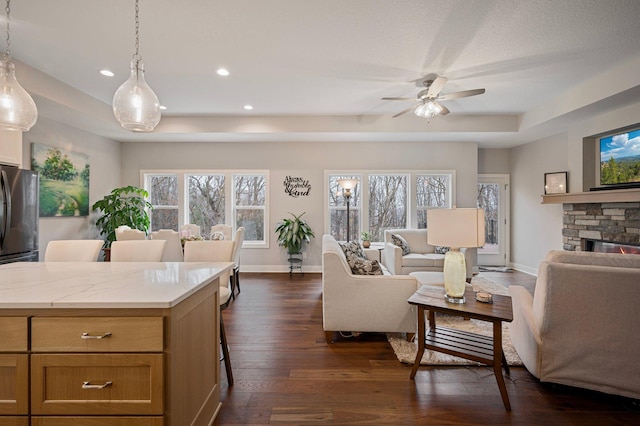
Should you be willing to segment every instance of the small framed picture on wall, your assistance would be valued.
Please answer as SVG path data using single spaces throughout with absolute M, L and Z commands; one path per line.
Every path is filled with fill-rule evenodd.
M 563 194 L 568 192 L 568 188 L 567 181 L 568 172 L 555 172 L 551 173 L 544 173 L 544 194 Z

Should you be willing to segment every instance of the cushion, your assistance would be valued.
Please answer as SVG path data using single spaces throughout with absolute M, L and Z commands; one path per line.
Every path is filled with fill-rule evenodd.
M 449 247 L 441 246 L 435 246 L 435 253 L 438 254 L 446 254 L 450 249 Z
M 211 235 L 211 240 L 224 240 L 225 237 L 223 232 L 217 231 Z
M 339 243 L 347 258 L 347 261 L 350 256 L 361 258 L 366 260 L 367 259 L 363 249 L 359 242 L 355 241 L 351 241 L 347 243 Z
M 383 275 L 383 271 L 380 263 L 376 260 L 370 260 L 364 259 L 354 256 L 347 256 L 347 262 L 349 265 L 353 274 L 356 275 Z
M 394 245 L 395 245 L 401 248 L 403 256 L 408 254 L 410 253 L 410 249 L 409 245 L 405 239 L 401 236 L 397 234 L 392 234 L 391 237 Z

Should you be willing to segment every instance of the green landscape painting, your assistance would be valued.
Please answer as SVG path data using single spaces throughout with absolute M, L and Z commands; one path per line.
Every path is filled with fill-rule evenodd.
M 89 155 L 68 151 L 55 147 L 32 143 L 32 170 L 39 172 L 40 178 L 40 217 L 50 217 L 87 216 L 89 212 L 89 178 L 90 174 Z

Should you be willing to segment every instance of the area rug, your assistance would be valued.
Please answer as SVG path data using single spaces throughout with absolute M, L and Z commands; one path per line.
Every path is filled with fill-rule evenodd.
M 492 323 L 473 319 L 465 321 L 462 317 L 442 315 L 438 315 L 437 324 L 441 326 L 458 329 L 492 337 Z M 408 364 L 414 364 L 417 351 L 417 341 L 407 342 L 404 333 L 387 333 L 387 338 L 400 362 Z M 450 355 L 428 350 L 424 352 L 420 365 L 481 365 L 479 363 Z M 503 321 L 503 349 L 508 365 L 522 365 L 522 362 L 515 350 L 509 338 L 509 323 Z M 475 291 L 482 290 L 495 294 L 507 295 L 508 291 L 505 287 L 490 281 L 480 276 L 475 276 L 471 282 Z

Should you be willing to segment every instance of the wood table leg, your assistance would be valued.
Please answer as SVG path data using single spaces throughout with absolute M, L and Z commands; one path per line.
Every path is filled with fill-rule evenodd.
M 510 403 L 502 371 L 502 364 L 504 356 L 502 349 L 502 325 L 501 321 L 493 321 L 493 349 L 494 355 L 493 366 L 494 372 L 499 388 L 505 409 L 510 411 L 511 409 Z
M 418 343 L 418 349 L 412 370 L 410 375 L 410 379 L 414 379 L 417 371 L 420 365 L 421 360 L 424 353 L 425 347 L 425 341 L 426 337 L 425 328 L 425 317 L 424 306 L 418 305 L 418 318 L 417 320 L 418 324 L 418 331 L 417 335 Z

